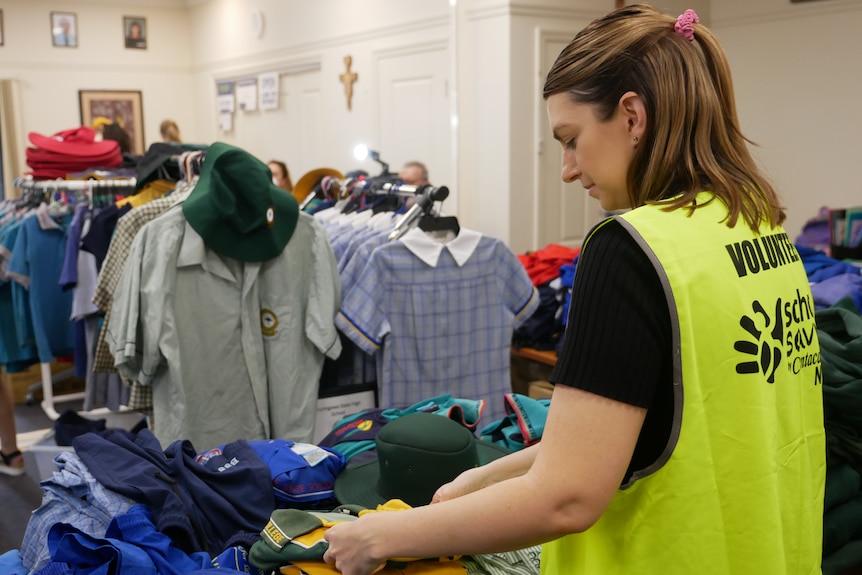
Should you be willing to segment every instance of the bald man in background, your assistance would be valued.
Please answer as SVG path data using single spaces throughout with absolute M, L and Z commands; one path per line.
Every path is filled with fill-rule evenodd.
M 397 175 L 404 184 L 416 186 L 427 185 L 429 184 L 428 175 L 428 171 L 426 167 L 423 163 L 416 161 L 408 161 L 402 168 Z

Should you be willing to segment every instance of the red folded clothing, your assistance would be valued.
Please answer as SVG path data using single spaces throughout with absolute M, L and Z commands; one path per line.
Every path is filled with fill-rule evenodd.
M 97 133 L 94 129 L 84 126 L 59 132 L 50 137 L 34 132 L 29 132 L 29 141 L 38 148 L 69 156 L 98 156 L 119 150 L 119 143 L 113 140 L 96 140 Z
M 576 256 L 580 253 L 580 246 L 574 248 L 556 244 L 548 244 L 545 248 L 517 256 L 526 270 L 534 286 L 540 286 L 559 277 L 559 270 L 562 265 L 571 264 Z
M 108 168 L 121 166 L 123 161 L 118 142 L 111 140 L 96 141 L 96 130 L 84 126 L 63 131 L 49 137 L 33 132 L 29 133 L 29 139 L 36 147 L 27 147 L 26 152 L 26 164 L 33 169 L 32 176 L 37 179 L 48 179 L 63 178 L 68 174 L 95 168 Z
M 90 155 L 69 155 L 38 148 L 28 147 L 26 150 L 28 159 L 38 161 L 56 162 L 61 161 L 67 161 L 70 163 L 79 163 L 97 160 L 109 161 L 114 158 L 122 158 L 119 147 L 109 151 Z

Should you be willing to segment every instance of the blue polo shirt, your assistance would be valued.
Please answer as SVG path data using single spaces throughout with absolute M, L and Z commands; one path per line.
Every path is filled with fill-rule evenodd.
M 37 355 L 34 345 L 22 346 L 19 342 L 15 319 L 15 310 L 13 300 L 13 283 L 5 274 L 5 265 L 0 265 L 0 365 L 4 365 L 8 373 L 14 373 L 25 369 L 37 361 Z M 0 258 L 11 253 L 17 233 L 19 222 L 15 221 L 0 228 L 0 248 L 7 246 L 0 254 Z
M 18 341 L 18 335 L 15 328 L 14 309 L 12 291 L 13 287 L 10 282 L 0 280 L 0 364 L 5 365 L 7 373 L 14 373 L 25 369 L 37 361 L 37 354 L 34 346 L 21 346 Z
M 33 333 L 28 291 L 22 284 L 14 281 L 12 277 L 8 276 L 4 279 L 9 282 L 9 312 L 11 316 L 11 327 L 7 332 L 9 336 L 8 343 L 8 352 L 10 356 L 15 354 L 18 348 L 31 348 L 35 358 L 35 337 Z M 6 267 L 8 272 L 9 260 L 14 249 L 20 226 L 24 219 L 8 224 L 0 235 L 0 248 L 7 260 Z
M 29 284 L 29 308 L 39 361 L 43 363 L 50 362 L 54 357 L 71 354 L 74 346 L 73 329 L 70 319 L 73 292 L 61 290 L 59 281 L 64 259 L 68 227 L 73 217 L 69 214 L 46 220 L 38 216 L 25 218 L 20 224 L 8 268 L 9 275 L 23 285 Z M 26 311 L 19 306 L 16 297 L 16 314 L 20 315 Z

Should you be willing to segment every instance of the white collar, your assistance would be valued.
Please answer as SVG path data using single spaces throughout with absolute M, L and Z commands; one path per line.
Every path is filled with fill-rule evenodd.
M 457 236 L 447 242 L 440 242 L 435 240 L 418 228 L 412 228 L 399 239 L 414 255 L 432 267 L 436 267 L 441 253 L 444 247 L 448 249 L 459 266 L 463 266 L 473 254 L 482 236 L 480 232 L 462 228 Z

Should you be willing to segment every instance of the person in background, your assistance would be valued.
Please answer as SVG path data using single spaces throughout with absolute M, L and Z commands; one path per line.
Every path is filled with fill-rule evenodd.
M 287 167 L 284 162 L 276 160 L 271 160 L 267 163 L 272 175 L 273 184 L 289 193 L 293 193 L 293 184 Z
M 822 378 L 812 296 L 804 265 L 781 225 L 785 215 L 775 191 L 754 160 L 739 125 L 728 60 L 716 36 L 688 9 L 676 19 L 644 4 L 620 8 L 590 23 L 564 48 L 548 74 L 543 91 L 552 132 L 562 147 L 562 180 L 580 184 L 606 211 L 629 210 L 600 223 L 588 234 L 579 259 L 564 347 L 551 377 L 554 387 L 541 442 L 480 467 L 471 468 L 437 490 L 430 504 L 403 511 L 373 513 L 328 528 L 326 560 L 345 575 L 368 575 L 390 558 L 418 558 L 484 554 L 520 549 L 541 543 L 541 574 L 737 575 L 742 574 L 813 574 L 821 572 L 825 473 Z M 811 336 L 802 346 L 799 333 Z
M 6 379 L 0 373 L 0 473 L 15 476 L 23 474 L 25 470 L 23 457 L 17 446 L 17 439 L 13 400 L 11 387 Z
M 427 185 L 429 184 L 428 175 L 428 171 L 426 167 L 423 163 L 416 161 L 407 161 L 397 175 L 404 184 L 416 186 Z
M 168 143 L 182 143 L 178 126 L 176 122 L 170 119 L 165 119 L 160 126 L 160 132 L 163 142 Z

